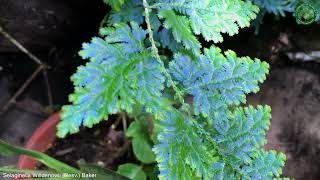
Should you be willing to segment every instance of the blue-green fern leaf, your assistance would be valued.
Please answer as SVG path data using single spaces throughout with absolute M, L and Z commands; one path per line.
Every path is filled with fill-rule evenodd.
M 269 106 L 259 106 L 256 110 L 251 106 L 247 108 L 237 108 L 231 112 L 225 120 L 215 121 L 213 126 L 201 126 L 199 119 L 192 121 L 186 116 L 177 110 L 172 110 L 159 122 L 161 125 L 161 131 L 158 136 L 159 143 L 154 146 L 153 150 L 156 154 L 156 158 L 160 172 L 159 179 L 191 179 L 195 177 L 199 177 L 203 179 L 256 179 L 270 179 L 281 175 L 281 170 L 284 165 L 285 157 L 282 153 L 276 153 L 273 151 L 268 152 L 262 149 L 265 142 L 266 131 L 270 126 L 271 110 Z M 199 128 L 208 133 L 211 138 L 207 140 L 199 130 Z
M 212 174 L 214 171 L 212 164 L 215 160 L 214 156 L 210 154 L 206 147 L 202 142 L 201 138 L 196 132 L 191 121 L 186 118 L 183 114 L 176 110 L 167 115 L 167 119 L 163 119 L 160 123 L 162 124 L 162 130 L 158 136 L 159 144 L 155 145 L 153 149 L 156 155 L 156 158 L 160 172 L 159 177 L 161 179 L 172 179 L 187 180 L 191 179 L 196 176 L 201 177 L 208 179 L 213 176 Z
M 281 175 L 281 169 L 284 165 L 285 155 L 272 151 L 266 151 L 262 148 L 266 143 L 266 132 L 270 124 L 271 110 L 269 106 L 248 107 L 244 108 L 238 106 L 246 102 L 246 94 L 259 91 L 259 83 L 264 81 L 269 70 L 269 65 L 257 59 L 253 60 L 248 57 L 239 57 L 232 51 L 221 52 L 219 48 L 213 46 L 202 51 L 200 43 L 196 36 L 201 34 L 207 41 L 221 42 L 223 32 L 232 35 L 238 33 L 239 29 L 248 26 L 250 21 L 255 18 L 258 12 L 258 7 L 248 0 L 143 0 L 103 0 L 112 7 L 108 22 L 109 27 L 101 28 L 99 34 L 105 38 L 94 37 L 90 43 L 83 43 L 83 48 L 79 53 L 83 59 L 90 59 L 85 65 L 80 66 L 71 79 L 75 87 L 74 93 L 69 96 L 71 104 L 63 106 L 61 115 L 62 121 L 57 125 L 58 130 L 57 135 L 61 137 L 78 132 L 80 126 L 91 127 L 103 120 L 107 119 L 110 114 L 125 112 L 137 119 L 130 126 L 126 133 L 132 139 L 134 152 L 138 160 L 147 163 L 153 163 L 156 159 L 160 173 L 158 177 L 162 179 L 180 179 L 184 180 L 195 179 L 270 179 Z M 187 96 L 193 96 L 192 102 L 187 104 L 182 100 Z M 271 8 L 272 12 L 282 13 L 287 9 Z M 145 115 L 152 116 L 152 125 L 146 120 Z M 172 50 L 173 58 L 168 56 L 167 49 Z M 168 88 L 164 89 L 164 82 L 168 81 Z M 146 26 L 148 31 L 144 30 L 141 26 Z M 258 2 L 273 2 L 270 0 L 262 1 Z M 179 104 L 175 101 L 178 95 Z M 284 5 L 279 3 L 275 7 Z
M 269 128 L 271 115 L 271 108 L 268 106 L 259 106 L 255 110 L 251 105 L 247 108 L 237 108 L 230 114 L 228 118 L 215 119 L 213 127 L 214 131 L 213 140 L 217 143 L 220 152 L 225 158 L 229 160 L 234 167 L 239 168 L 242 163 L 251 163 L 252 159 L 257 148 L 261 148 L 266 142 L 265 138 L 266 134 L 266 130 Z
M 172 10 L 165 9 L 161 9 L 159 13 L 159 17 L 163 19 L 164 18 L 165 19 L 164 26 L 166 29 L 170 29 L 173 35 L 174 39 L 178 42 L 182 42 L 182 43 L 186 49 L 191 49 L 194 53 L 195 54 L 200 54 L 200 50 L 201 46 L 200 43 L 195 36 L 194 36 L 190 27 L 190 23 L 188 19 L 184 16 L 182 16 L 176 15 L 174 11 Z
M 284 163 L 286 159 L 285 155 L 282 153 L 278 153 L 274 151 L 270 151 L 268 152 L 263 150 L 259 150 L 261 151 L 256 152 L 255 157 L 252 162 L 252 163 L 244 165 L 241 169 L 242 173 L 247 175 L 247 178 L 243 178 L 248 180 L 253 179 L 271 179 L 274 177 L 279 177 L 282 173 L 282 169 L 284 165 Z
M 239 28 L 249 27 L 251 20 L 256 18 L 256 15 L 259 11 L 258 7 L 254 5 L 249 1 L 233 0 L 197 0 L 199 1 L 191 0 L 181 0 L 177 1 L 171 0 L 164 0 L 164 2 L 160 3 L 159 7 L 165 9 L 174 10 L 182 14 L 186 17 L 184 21 L 188 19 L 195 34 L 202 34 L 204 38 L 208 41 L 212 40 L 215 42 L 219 42 L 223 41 L 222 33 L 227 33 L 231 36 L 238 33 Z
M 84 44 L 83 49 L 79 54 L 84 58 L 88 58 L 91 60 L 84 66 L 80 66 L 75 74 L 71 78 L 75 86 L 75 91 L 69 98 L 73 105 L 67 105 L 63 107 L 62 116 L 62 120 L 58 126 L 58 136 L 63 137 L 69 133 L 74 133 L 78 132 L 79 128 L 82 124 L 90 128 L 102 120 L 107 118 L 108 114 L 112 114 L 121 111 L 131 112 L 133 105 L 137 103 L 144 104 L 152 100 L 161 96 L 161 91 L 163 87 L 164 78 L 161 72 L 161 65 L 152 56 L 151 52 L 145 51 L 143 40 L 145 39 L 145 31 L 140 28 L 133 22 L 131 28 L 127 25 L 122 24 L 118 25 L 114 28 L 105 29 L 106 37 L 104 40 L 100 38 L 95 38 L 89 43 Z
M 199 57 L 196 61 L 192 60 L 188 55 L 176 54 L 174 59 L 169 66 L 169 70 L 175 81 L 181 85 L 185 92 L 194 96 L 194 100 L 193 104 L 196 115 L 200 113 L 206 117 L 211 116 L 211 117 L 215 116 L 218 110 L 225 110 L 227 106 L 234 105 L 238 105 L 246 102 L 246 98 L 245 94 L 252 92 L 257 92 L 259 89 L 258 83 L 264 81 L 268 72 L 269 65 L 268 64 L 257 59 L 254 61 L 247 57 L 238 58 L 233 51 L 227 51 L 224 56 L 219 48 L 213 47 L 209 49 L 204 49 L 205 53 Z
M 142 5 L 142 1 L 138 0 L 131 0 L 127 2 L 122 6 L 121 11 L 113 10 L 110 12 L 108 20 L 108 24 L 111 25 L 118 23 L 132 22 L 133 21 L 140 25 L 144 22 L 143 12 L 144 10 Z
M 109 27 L 100 29 L 100 34 L 104 36 L 108 36 L 104 39 L 104 42 L 100 41 L 99 43 L 95 43 L 99 40 L 95 40 L 90 44 L 83 43 L 83 50 L 78 53 L 84 58 L 90 58 L 91 61 L 102 58 L 106 58 L 106 52 L 110 51 L 110 49 L 103 48 L 103 44 L 108 44 L 107 48 L 112 48 L 113 44 L 118 47 L 122 49 L 123 52 L 118 55 L 122 56 L 122 54 L 129 54 L 133 52 L 142 52 L 144 49 L 144 40 L 146 37 L 146 31 L 139 27 L 137 23 L 131 23 L 131 28 L 125 24 L 114 24 L 114 27 Z M 105 53 L 103 56 L 101 53 L 101 51 Z M 108 56 L 112 56 L 115 54 L 111 54 Z M 100 48 L 98 47 L 100 44 Z
M 159 42 L 160 42 L 162 47 L 164 48 L 168 48 L 169 49 L 173 52 L 179 52 L 183 50 L 184 49 L 183 45 L 179 43 L 174 39 L 173 35 L 172 30 L 169 30 L 164 28 L 160 31 L 156 33 L 155 34 L 155 39 Z

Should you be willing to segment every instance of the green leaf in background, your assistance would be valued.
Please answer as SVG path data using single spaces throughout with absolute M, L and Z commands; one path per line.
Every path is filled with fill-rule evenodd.
M 72 167 L 53 158 L 43 153 L 35 151 L 17 147 L 9 144 L 1 140 L 0 141 L 0 155 L 8 156 L 13 155 L 26 155 L 31 157 L 39 161 L 47 166 L 52 169 L 56 170 L 57 172 L 72 173 L 80 173 L 80 171 Z
M 134 153 L 138 159 L 144 163 L 150 163 L 155 162 L 155 156 L 152 150 L 152 148 L 150 144 L 144 139 L 137 138 L 133 138 L 132 142 L 133 148 Z
M 144 118 L 139 118 L 132 122 L 127 130 L 126 135 L 126 136 L 131 137 L 132 137 L 132 141 L 133 151 L 135 155 L 141 162 L 146 163 L 150 163 L 155 162 L 155 155 L 152 150 L 152 146 L 150 138 L 148 132 L 148 127 L 147 120 Z
M 37 174 L 38 173 L 44 174 L 55 173 L 55 171 L 39 170 L 35 170 L 23 169 L 19 169 L 14 166 L 2 166 L 4 167 L 0 167 L 0 173 L 23 173 L 21 174 L 25 173 L 26 174 L 33 173 Z
M 104 2 L 105 3 L 111 6 L 112 8 L 113 9 L 117 11 L 119 11 L 122 5 L 125 1 L 126 0 L 103 0 Z
M 131 118 L 135 118 L 142 114 L 143 106 L 144 105 L 138 104 L 134 104 L 133 107 L 133 109 L 131 113 L 128 113 L 128 116 Z
M 149 180 L 158 180 L 158 177 L 159 171 L 156 164 L 152 164 L 148 165 L 145 165 L 143 168 L 143 170 L 146 174 Z
M 119 166 L 117 172 L 122 175 L 127 177 L 133 180 L 146 180 L 146 175 L 144 171 L 143 171 L 141 167 L 135 164 L 129 163 L 128 163 Z

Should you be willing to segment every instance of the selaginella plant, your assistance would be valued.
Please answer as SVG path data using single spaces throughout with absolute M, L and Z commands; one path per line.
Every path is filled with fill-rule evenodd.
M 259 92 L 258 84 L 264 81 L 270 65 L 265 62 L 247 57 L 239 57 L 231 49 L 223 53 L 216 43 L 223 41 L 223 34 L 236 35 L 240 28 L 248 27 L 259 11 L 257 6 L 248 1 L 236 0 L 105 0 L 112 8 L 107 20 L 106 26 L 100 29 L 100 37 L 94 37 L 90 43 L 84 43 L 79 55 L 84 59 L 90 59 L 85 65 L 79 67 L 71 79 L 75 87 L 75 92 L 68 97 L 73 104 L 64 106 L 62 110 L 62 120 L 57 127 L 57 135 L 62 138 L 69 134 L 77 133 L 82 125 L 90 127 L 108 118 L 110 114 L 125 112 L 135 119 L 127 130 L 126 135 L 132 138 L 133 150 L 138 160 L 144 164 L 157 165 L 159 171 L 158 179 L 270 179 L 280 176 L 285 162 L 285 154 L 274 151 L 264 150 L 263 145 L 267 144 L 266 132 L 270 124 L 271 110 L 269 106 L 243 107 L 239 106 L 246 102 L 246 94 Z M 126 164 L 120 166 L 118 172 L 134 179 L 145 179 L 146 176 L 140 165 Z M 211 46 L 205 48 L 198 38 L 202 36 Z

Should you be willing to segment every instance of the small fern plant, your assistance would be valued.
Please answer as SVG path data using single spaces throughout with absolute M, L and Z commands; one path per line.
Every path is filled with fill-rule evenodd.
M 262 148 L 266 143 L 266 132 L 270 124 L 271 110 L 269 106 L 243 107 L 239 106 L 246 102 L 246 94 L 259 92 L 259 84 L 265 80 L 270 66 L 265 62 L 247 57 L 239 57 L 231 50 L 223 52 L 215 44 L 224 40 L 222 34 L 235 35 L 240 29 L 250 25 L 250 21 L 255 18 L 260 8 L 248 1 L 233 0 L 104 0 L 112 7 L 104 26 L 100 30 L 100 37 L 95 37 L 88 43 L 84 43 L 79 55 L 84 59 L 90 60 L 84 65 L 79 67 L 77 71 L 71 78 L 75 87 L 75 92 L 68 97 L 72 105 L 65 105 L 62 109 L 62 120 L 57 127 L 57 135 L 62 138 L 69 134 L 77 133 L 82 125 L 90 128 L 103 120 L 107 120 L 109 115 L 124 111 L 135 119 L 127 130 L 126 135 L 132 139 L 132 145 L 135 156 L 142 162 L 142 166 L 129 163 L 119 166 L 118 172 L 133 179 L 144 179 L 153 177 L 149 171 L 144 172 L 145 168 L 156 165 L 152 172 L 159 172 L 158 179 L 177 179 L 181 180 L 200 179 L 270 179 L 280 176 L 285 162 L 285 154 L 274 151 L 267 151 Z M 199 40 L 200 35 L 211 45 L 205 48 Z

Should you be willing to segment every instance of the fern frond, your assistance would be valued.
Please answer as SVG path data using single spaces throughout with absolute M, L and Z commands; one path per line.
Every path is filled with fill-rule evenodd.
M 191 179 L 194 177 L 199 177 L 203 179 L 269 179 L 273 177 L 278 177 L 282 174 L 281 169 L 284 165 L 285 157 L 282 153 L 277 154 L 273 151 L 268 152 L 263 150 L 262 146 L 266 143 L 265 139 L 266 131 L 270 125 L 271 111 L 270 106 L 260 106 L 256 109 L 250 106 L 247 108 L 237 108 L 228 115 L 227 119 L 215 121 L 213 126 L 202 126 L 199 119 L 194 122 L 177 110 L 168 112 L 167 116 L 159 122 L 161 125 L 161 131 L 158 136 L 159 143 L 154 146 L 153 150 L 156 154 L 156 158 L 160 172 L 159 179 Z M 195 126 L 199 127 L 210 134 L 211 139 L 205 139 Z
M 166 29 L 170 29 L 173 34 L 174 39 L 179 43 L 182 42 L 182 43 L 186 49 L 188 49 L 192 50 L 194 54 L 199 55 L 201 46 L 200 43 L 195 36 L 194 36 L 190 27 L 190 23 L 187 17 L 183 16 L 176 15 L 174 11 L 173 10 L 161 9 L 159 13 L 159 17 L 163 19 L 164 18 L 165 19 L 164 26 Z
M 108 20 L 108 24 L 112 26 L 114 24 L 120 23 L 131 22 L 133 21 L 140 25 L 144 22 L 143 12 L 144 10 L 142 6 L 142 1 L 138 0 L 127 0 L 125 6 L 122 6 L 121 11 L 113 10 L 110 12 Z
M 165 28 L 162 29 L 162 30 L 156 33 L 155 33 L 154 37 L 156 41 L 161 43 L 162 48 L 167 48 L 173 52 L 179 52 L 183 50 L 184 48 L 184 46 L 180 43 L 179 43 L 174 39 L 173 34 L 171 29 L 169 30 Z
M 212 179 L 224 180 L 227 179 L 241 179 L 245 180 L 260 179 L 283 179 L 279 178 L 282 173 L 282 168 L 284 167 L 284 163 L 286 159 L 285 155 L 282 153 L 278 153 L 272 150 L 271 151 L 257 150 L 250 164 L 243 164 L 242 167 L 236 170 L 229 166 L 220 159 L 218 163 L 214 163 L 215 170 L 219 170 L 214 175 Z
M 195 34 L 202 34 L 204 38 L 208 41 L 212 40 L 215 42 L 219 42 L 223 41 L 222 33 L 227 33 L 231 36 L 238 33 L 239 28 L 249 27 L 251 20 L 256 18 L 256 15 L 259 11 L 258 7 L 254 5 L 249 1 L 233 0 L 201 0 L 197 1 L 193 0 L 181 0 L 177 1 L 171 0 L 164 0 L 163 3 L 159 3 L 159 7 L 164 9 L 175 10 L 180 13 L 186 16 L 186 18 L 190 20 L 191 26 Z
M 203 145 L 202 140 L 194 130 L 192 123 L 183 114 L 176 110 L 167 115 L 167 119 L 164 119 L 160 122 L 162 126 L 162 130 L 158 136 L 159 144 L 155 145 L 153 149 L 156 155 L 156 158 L 160 172 L 159 177 L 161 179 L 173 179 L 186 180 L 193 179 L 194 176 L 202 177 L 205 179 L 209 179 L 212 175 L 214 169 L 210 164 L 215 161 L 214 156 L 211 155 L 204 144 Z
M 121 24 L 114 24 L 114 27 L 109 27 L 100 29 L 100 34 L 103 36 L 107 36 L 104 40 L 107 44 L 111 45 L 117 43 L 115 44 L 121 48 L 122 48 L 123 54 L 129 54 L 133 52 L 142 52 L 144 49 L 144 40 L 146 36 L 146 31 L 139 27 L 137 23 L 133 22 L 131 24 L 132 29 L 127 25 L 123 23 Z M 78 53 L 85 59 L 90 57 L 90 60 L 95 60 L 95 59 L 104 57 L 105 59 L 105 56 L 101 56 L 100 53 L 95 52 L 91 52 L 95 50 L 107 52 L 106 51 L 103 47 L 97 47 L 95 42 L 94 41 L 91 45 L 85 43 L 83 47 L 83 50 Z M 110 54 L 113 55 L 115 54 Z
M 131 23 L 132 29 L 127 25 L 118 25 L 114 28 L 103 29 L 107 35 L 106 39 L 94 38 L 90 44 L 84 44 L 83 49 L 79 54 L 84 58 L 90 58 L 90 61 L 84 66 L 80 66 L 75 74 L 71 78 L 75 86 L 75 93 L 70 95 L 69 100 L 74 104 L 64 106 L 62 113 L 62 120 L 58 126 L 58 136 L 63 137 L 69 133 L 74 133 L 78 132 L 79 128 L 82 124 L 90 128 L 102 120 L 107 118 L 108 114 L 112 114 L 121 111 L 131 112 L 133 105 L 137 103 L 144 104 L 152 100 L 161 96 L 161 91 L 163 88 L 164 77 L 161 73 L 161 66 L 152 56 L 151 52 L 145 51 L 143 41 L 145 38 L 145 32 L 135 24 Z
M 243 166 L 241 170 L 245 174 L 246 174 L 251 178 L 243 178 L 248 180 L 251 179 L 271 179 L 274 177 L 279 177 L 282 173 L 282 169 L 284 165 L 284 163 L 286 159 L 285 155 L 282 153 L 278 153 L 274 151 L 270 151 L 268 152 L 263 150 L 259 150 L 255 155 L 255 157 L 253 160 L 251 164 Z
M 211 118 L 216 116 L 219 109 L 225 110 L 228 105 L 238 105 L 246 102 L 246 98 L 245 94 L 252 92 L 257 92 L 259 89 L 258 83 L 264 81 L 268 72 L 269 65 L 268 64 L 257 59 L 254 61 L 247 57 L 238 58 L 233 51 L 229 51 L 225 52 L 226 57 L 222 54 L 220 49 L 212 46 L 210 49 L 205 49 L 205 54 L 201 56 L 194 62 L 188 55 L 176 54 L 174 60 L 169 64 L 169 69 L 175 81 L 181 85 L 185 92 L 194 96 L 194 100 L 193 104 L 196 115 L 200 113 L 206 117 L 210 116 Z
M 229 117 L 222 119 L 216 119 L 213 126 L 208 126 L 207 129 L 211 132 L 213 141 L 216 142 L 218 154 L 219 154 L 221 159 L 212 165 L 218 170 L 213 179 L 239 179 L 240 177 L 243 179 L 270 179 L 273 177 L 278 177 L 282 174 L 281 170 L 284 165 L 285 157 L 282 153 L 277 154 L 274 150 L 269 152 L 262 150 L 263 146 L 266 142 L 265 138 L 266 132 L 270 126 L 271 110 L 270 106 L 258 106 L 256 109 L 251 106 L 244 108 L 239 107 L 226 115 Z
M 153 163 L 156 159 L 160 171 L 159 178 L 184 180 L 195 179 L 269 179 L 280 176 L 285 158 L 284 154 L 263 150 L 263 146 L 266 142 L 266 132 L 270 125 L 271 111 L 269 106 L 248 107 L 244 108 L 238 106 L 246 101 L 246 94 L 260 90 L 258 84 L 264 81 L 269 70 L 269 65 L 257 59 L 253 60 L 248 57 L 239 57 L 232 51 L 221 52 L 219 48 L 212 46 L 202 52 L 201 45 L 196 36 L 200 34 L 208 41 L 221 42 L 223 33 L 236 34 L 240 28 L 248 26 L 250 21 L 255 18 L 259 9 L 248 0 L 162 0 L 158 2 L 153 0 L 103 0 L 113 7 L 108 23 L 112 27 L 100 28 L 100 34 L 106 38 L 93 38 L 91 42 L 83 44 L 83 48 L 79 53 L 83 59 L 90 59 L 85 65 L 79 67 L 77 71 L 71 78 L 75 87 L 74 93 L 69 96 L 69 100 L 72 104 L 63 107 L 61 115 L 62 121 L 57 125 L 58 130 L 57 135 L 61 137 L 78 132 L 81 125 L 90 127 L 108 118 L 108 115 L 120 112 L 126 112 L 137 121 L 132 122 L 127 130 L 126 135 L 132 138 L 133 151 L 137 159 L 145 163 Z M 193 96 L 193 101 L 188 104 L 184 101 L 185 96 Z M 167 81 L 168 88 L 164 89 L 164 82 Z M 146 26 L 148 31 L 142 29 L 140 25 Z M 174 54 L 168 53 L 165 48 L 170 49 Z M 149 119 L 149 115 L 153 116 L 151 125 Z
M 251 159 L 254 155 L 257 148 L 261 148 L 266 142 L 265 138 L 266 132 L 270 124 L 271 112 L 271 108 L 268 106 L 260 106 L 256 109 L 250 106 L 246 108 L 237 108 L 230 114 L 228 118 L 216 119 L 213 126 L 214 131 L 213 134 L 214 134 L 213 139 L 217 144 L 219 148 L 220 154 L 224 157 L 235 167 L 239 168 L 242 163 L 251 164 L 253 159 Z

